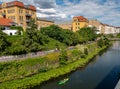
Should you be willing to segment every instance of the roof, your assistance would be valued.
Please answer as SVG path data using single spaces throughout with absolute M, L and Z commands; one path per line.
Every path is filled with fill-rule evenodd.
M 120 28 L 120 27 L 116 27 L 116 28 Z
M 11 23 L 14 22 L 12 19 L 2 18 L 0 18 L 0 26 L 11 26 Z
M 31 5 L 27 5 L 27 8 L 25 4 L 24 6 L 24 3 L 19 1 L 14 1 L 12 2 L 4 3 L 0 4 L 0 8 L 2 8 L 2 4 L 6 4 L 6 7 L 16 6 L 28 9 L 36 11 L 36 10 L 35 6 Z
M 88 21 L 85 17 L 81 16 L 76 16 L 74 17 L 73 18 L 73 19 L 76 18 L 81 22 L 87 22 Z

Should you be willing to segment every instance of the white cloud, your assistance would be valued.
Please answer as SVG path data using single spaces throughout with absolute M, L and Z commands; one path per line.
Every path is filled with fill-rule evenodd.
M 56 13 L 56 10 L 53 8 L 48 9 L 44 9 L 37 7 L 37 10 L 40 10 L 42 12 L 47 12 L 52 13 Z
M 63 0 L 63 4 L 66 6 L 61 5 L 57 5 L 56 2 L 56 0 L 20 0 L 18 1 L 22 1 L 27 4 L 31 4 L 36 6 L 37 8 L 37 16 L 41 17 L 42 18 L 46 18 L 51 19 L 57 21 L 66 21 L 71 20 L 73 16 L 80 15 L 82 15 L 88 18 L 94 18 L 99 20 L 104 23 L 111 24 L 119 26 L 120 24 L 120 19 L 119 21 L 120 15 L 120 0 L 106 0 L 106 2 L 101 2 L 104 0 L 79 0 L 81 1 L 77 0 L 73 0 L 73 3 L 68 0 Z M 3 1 L 14 1 L 12 0 L 0 0 Z

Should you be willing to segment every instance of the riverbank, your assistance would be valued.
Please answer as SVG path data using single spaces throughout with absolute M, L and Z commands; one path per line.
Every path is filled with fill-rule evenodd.
M 46 72 L 37 74 L 30 77 L 26 77 L 23 79 L 18 79 L 10 81 L 4 82 L 0 84 L 0 89 L 9 89 L 24 88 L 28 88 L 33 87 L 42 83 L 43 82 L 53 78 L 55 78 L 61 75 L 63 75 L 71 72 L 72 71 L 76 70 L 76 68 L 85 66 L 88 62 L 89 64 L 90 59 L 91 59 L 101 51 L 105 49 L 106 48 L 108 47 L 105 46 L 101 48 L 94 49 L 94 52 L 91 53 L 84 58 L 82 58 L 74 62 L 67 65 L 65 65 L 61 67 L 55 68 L 57 69 L 52 69 Z

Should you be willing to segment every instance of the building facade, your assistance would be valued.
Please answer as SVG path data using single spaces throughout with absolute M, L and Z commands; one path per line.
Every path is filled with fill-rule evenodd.
M 72 30 L 72 24 L 70 23 L 64 23 L 60 24 L 56 24 L 63 29 L 70 30 Z
M 36 20 L 36 8 L 34 6 L 30 5 L 24 5 L 24 3 L 19 1 L 14 1 L 12 2 L 4 3 L 0 4 L 0 17 L 7 18 L 11 19 L 15 22 L 20 26 L 22 26 L 24 30 L 27 28 L 28 24 L 29 23 L 31 18 Z
M 75 32 L 79 30 L 81 29 L 79 28 L 88 27 L 88 21 L 85 17 L 81 16 L 75 16 L 77 17 L 73 17 L 72 26 L 72 31 Z
M 47 27 L 54 24 L 54 22 L 52 21 L 47 20 L 43 19 L 37 19 L 38 30 L 39 29 L 43 27 Z
M 119 33 L 120 33 L 120 27 L 116 27 L 116 32 Z
M 105 34 L 105 25 L 102 23 L 100 23 L 100 32 L 101 34 Z

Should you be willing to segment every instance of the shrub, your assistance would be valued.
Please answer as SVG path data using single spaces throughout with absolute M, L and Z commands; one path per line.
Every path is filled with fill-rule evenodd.
M 88 49 L 86 48 L 84 48 L 84 54 L 87 55 L 88 55 Z
M 67 51 L 65 50 L 61 50 L 61 52 L 59 58 L 60 64 L 62 64 L 63 65 L 64 63 L 65 65 L 68 59 L 67 55 Z
M 85 54 L 81 54 L 81 58 L 85 58 L 87 56 Z

